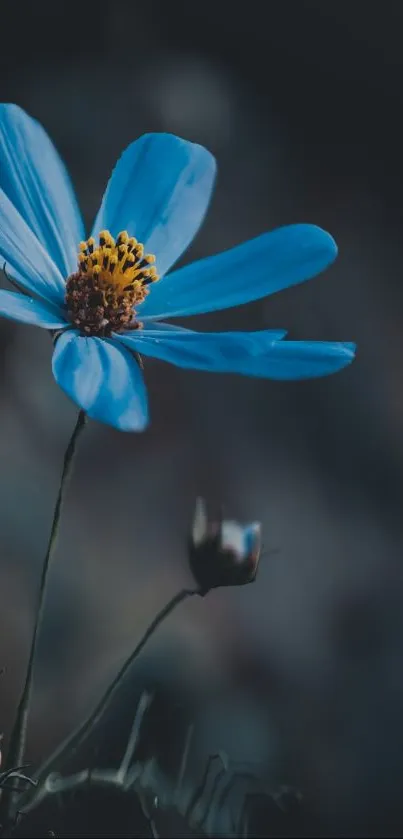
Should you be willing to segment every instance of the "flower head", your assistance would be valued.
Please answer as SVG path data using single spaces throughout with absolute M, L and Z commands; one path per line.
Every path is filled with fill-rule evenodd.
M 191 537 L 189 543 L 189 561 L 193 575 L 203 595 L 215 587 L 243 585 L 255 581 L 261 548 L 261 525 L 257 522 L 246 525 L 242 525 L 235 521 L 218 518 L 208 520 L 204 499 L 197 498 L 196 506 Z
M 85 236 L 82 219 L 66 169 L 43 128 L 16 105 L 4 104 L 0 106 L 0 256 L 19 292 L 0 290 L 0 315 L 52 331 L 55 339 L 52 367 L 56 381 L 72 400 L 91 417 L 125 431 L 142 431 L 148 422 L 147 397 L 139 358 L 147 355 L 182 367 L 279 379 L 297 379 L 325 375 L 341 369 L 352 361 L 355 349 L 352 343 L 284 341 L 285 330 L 263 330 L 255 332 L 200 333 L 163 322 L 167 318 L 189 315 L 240 305 L 313 277 L 333 261 L 338 250 L 331 236 L 314 225 L 298 224 L 279 229 L 213 257 L 209 257 L 178 270 L 167 273 L 193 239 L 205 215 L 214 184 L 215 160 L 205 148 L 169 134 L 147 134 L 130 144 L 117 163 L 109 181 L 89 238 Z

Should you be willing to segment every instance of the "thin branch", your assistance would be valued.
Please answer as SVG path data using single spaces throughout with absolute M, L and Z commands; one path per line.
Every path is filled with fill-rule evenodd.
M 20 770 L 27 768 L 31 765 L 29 764 L 25 764 L 20 766 L 9 769 L 0 774 L 0 788 L 4 788 L 4 783 L 10 778 L 15 778 L 26 782 L 32 786 L 36 786 L 36 781 L 21 772 Z
M 190 751 L 191 744 L 193 737 L 195 728 L 194 724 L 190 724 L 187 729 L 186 734 L 184 747 L 177 781 L 176 786 L 174 798 L 176 803 L 178 801 L 179 797 L 181 791 L 186 770 Z
M 208 783 L 211 768 L 215 762 L 219 761 L 225 770 L 227 766 L 226 759 L 222 752 L 219 752 L 212 755 L 210 755 L 207 761 L 200 785 L 195 790 L 185 811 L 185 818 L 187 821 L 191 821 L 193 812 L 202 799 Z
M 159 836 L 155 821 L 154 820 L 147 805 L 143 790 L 137 790 L 137 794 L 141 809 L 144 816 L 148 823 L 150 829 L 151 835 L 154 839 L 159 839 Z
M 145 691 L 141 696 L 139 701 L 128 741 L 127 746 L 118 771 L 118 779 L 123 785 L 126 778 L 137 744 L 144 716 L 151 703 L 152 696 Z
M 206 829 L 208 821 L 214 802 L 216 798 L 219 785 L 221 780 L 225 778 L 227 773 L 225 768 L 221 768 L 217 773 L 214 779 L 212 788 L 210 796 L 207 797 L 206 805 L 200 816 L 197 820 L 198 826 L 203 829 L 204 824 L 206 823 Z M 216 808 L 218 813 L 218 806 L 217 808 Z

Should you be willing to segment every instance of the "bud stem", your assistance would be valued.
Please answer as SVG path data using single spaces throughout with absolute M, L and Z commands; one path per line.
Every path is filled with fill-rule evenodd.
M 68 755 L 69 759 L 74 755 L 86 736 L 90 734 L 109 707 L 120 687 L 124 678 L 134 662 L 150 638 L 163 621 L 171 614 L 178 605 L 188 598 L 200 594 L 199 589 L 183 589 L 176 594 L 161 610 L 155 617 L 134 649 L 128 657 L 96 706 L 84 722 L 79 725 L 59 746 L 33 777 L 37 784 L 37 788 L 28 791 L 22 795 L 18 803 L 21 810 L 27 812 L 35 806 L 37 794 L 40 796 L 42 785 L 48 775 L 59 767 L 64 757 Z

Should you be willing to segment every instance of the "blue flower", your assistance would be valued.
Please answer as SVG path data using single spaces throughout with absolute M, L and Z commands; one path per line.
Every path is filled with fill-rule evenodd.
M 0 315 L 55 332 L 55 342 L 52 365 L 55 379 L 68 396 L 91 417 L 125 431 L 141 431 L 148 422 L 147 399 L 140 358 L 147 355 L 186 368 L 290 380 L 324 375 L 340 370 L 353 360 L 355 348 L 351 343 L 304 342 L 286 341 L 283 329 L 248 332 L 200 333 L 162 322 L 166 318 L 197 314 L 244 304 L 310 278 L 326 268 L 336 257 L 337 249 L 331 236 L 316 226 L 301 224 L 280 228 L 220 254 L 199 261 L 165 275 L 189 245 L 201 224 L 212 192 L 216 169 L 213 156 L 204 148 L 169 134 L 148 134 L 133 142 L 120 157 L 109 181 L 89 239 L 85 240 L 83 222 L 66 169 L 43 128 L 16 105 L 0 104 L 0 254 L 21 293 L 0 290 Z

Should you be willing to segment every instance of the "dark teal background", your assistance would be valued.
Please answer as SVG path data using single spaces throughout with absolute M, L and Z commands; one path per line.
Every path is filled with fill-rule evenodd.
M 43 123 L 69 167 L 88 223 L 92 221 L 115 159 L 129 142 L 146 131 L 169 131 L 208 146 L 218 158 L 219 174 L 209 217 L 183 261 L 215 253 L 281 224 L 311 221 L 329 230 L 339 243 L 340 257 L 323 276 L 250 306 L 186 321 L 202 329 L 287 328 L 291 338 L 357 341 L 357 361 L 344 372 L 316 382 L 280 383 L 188 372 L 145 360 L 152 421 L 147 433 L 128 436 L 91 422 L 84 434 L 63 520 L 36 683 L 28 756 L 35 763 L 88 709 L 159 607 L 189 580 L 185 546 L 196 493 L 223 503 L 231 515 L 262 521 L 265 545 L 280 551 L 262 562 L 256 585 L 244 589 L 213 592 L 207 600 L 186 604 L 155 639 L 132 682 L 139 685 L 145 673 L 162 695 L 148 736 L 168 775 L 177 771 L 185 714 L 204 731 L 195 760 L 196 775 L 206 752 L 227 749 L 235 759 L 250 759 L 263 777 L 285 779 L 304 790 L 306 812 L 284 828 L 286 835 L 309 835 L 320 823 L 319 835 L 403 835 L 403 575 L 402 571 L 403 437 L 403 118 L 403 7 L 396 3 L 247 2 L 56 2 L 14 3 L 4 0 L 1 7 L 0 100 L 16 102 Z M 0 664 L 7 668 L 0 682 L 0 728 L 8 735 L 25 665 L 37 585 L 64 450 L 76 412 L 51 377 L 49 336 L 34 328 L 0 322 Z M 145 835 L 139 812 L 106 801 L 75 805 L 68 820 L 46 816 L 38 831 L 52 827 L 58 835 Z M 123 716 L 117 713 L 99 735 L 106 763 L 117 752 Z M 270 835 L 271 815 L 255 811 L 255 834 Z M 174 835 L 181 827 L 162 816 L 161 835 Z M 129 692 L 123 703 L 129 718 L 134 699 Z

